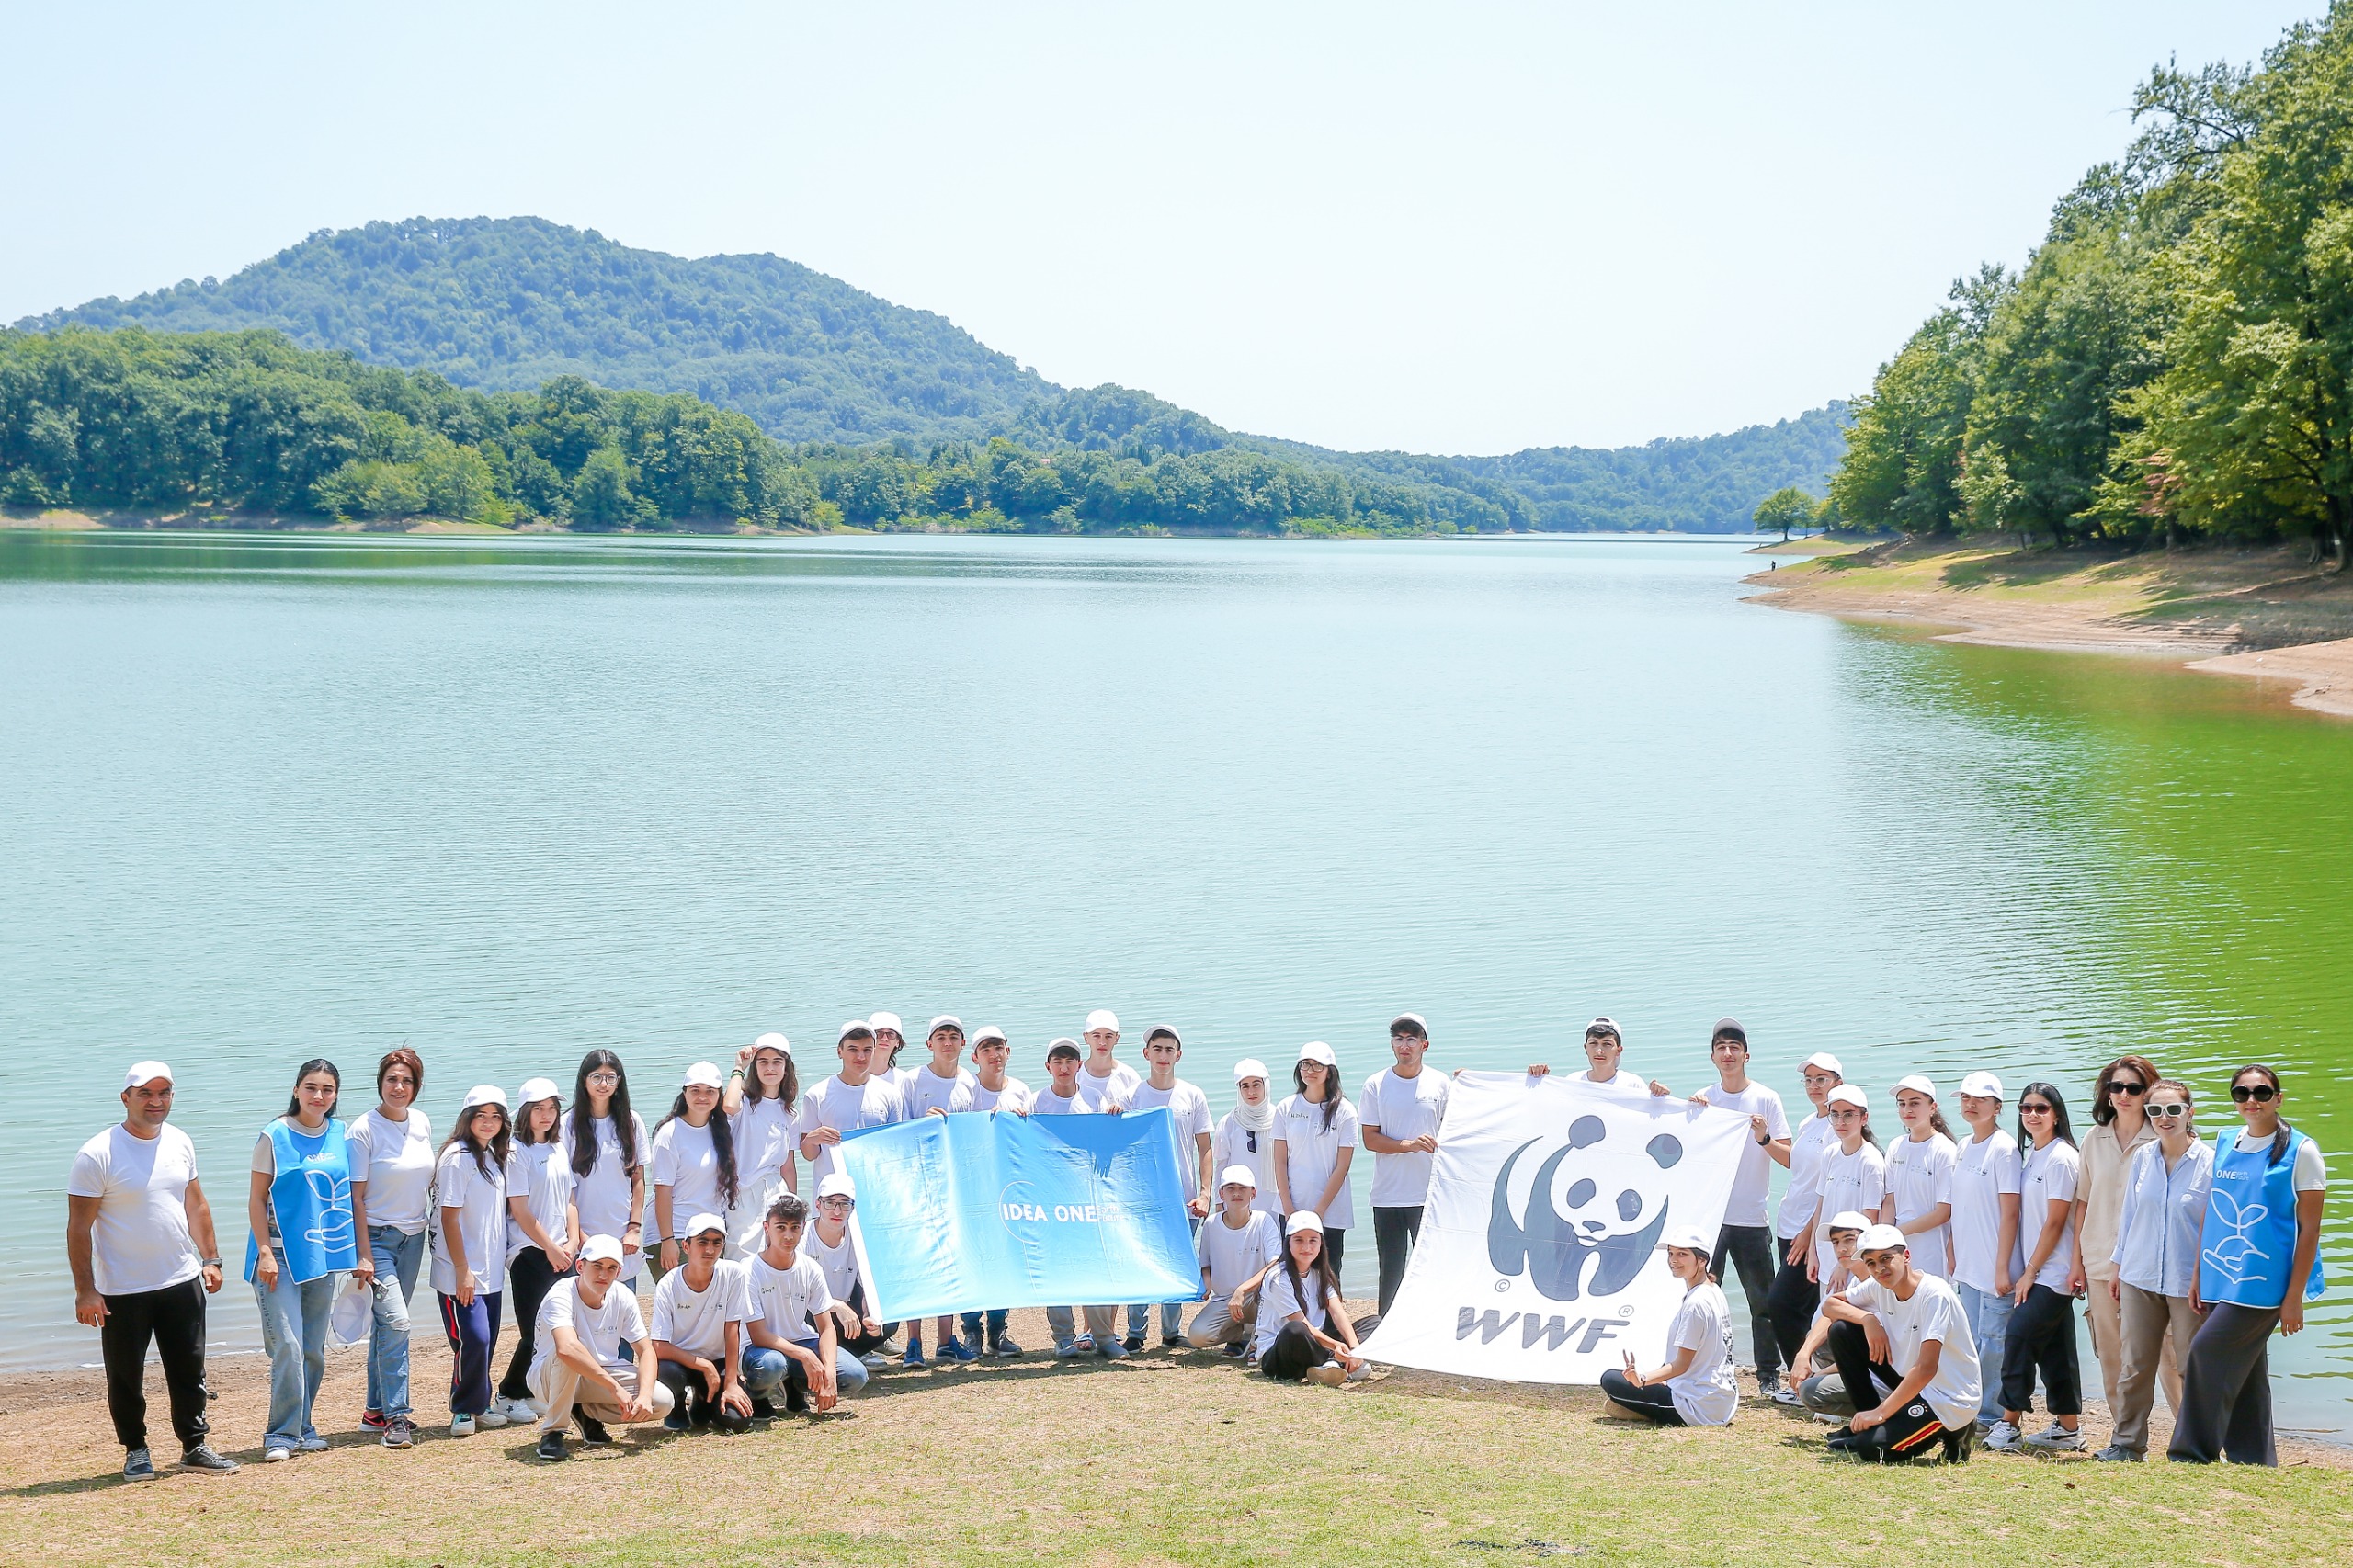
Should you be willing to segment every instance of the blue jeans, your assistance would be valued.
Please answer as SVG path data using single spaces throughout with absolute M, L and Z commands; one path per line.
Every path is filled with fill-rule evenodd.
M 376 1270 L 372 1304 L 373 1318 L 368 1355 L 366 1409 L 388 1415 L 412 1414 L 409 1377 L 411 1324 L 408 1306 L 426 1252 L 427 1237 L 424 1231 L 409 1235 L 391 1226 L 369 1226 L 367 1237 Z
M 756 1399 L 773 1399 L 797 1368 L 803 1373 L 802 1384 L 805 1388 L 805 1368 L 778 1349 L 753 1345 L 742 1352 L 742 1369 L 738 1377 L 747 1394 Z M 857 1355 L 837 1346 L 834 1359 L 838 1393 L 847 1398 L 863 1389 L 870 1374 Z M 801 1347 L 814 1353 L 820 1349 L 819 1340 L 795 1341 Z
M 987 1338 L 983 1337 L 983 1313 L 980 1312 L 967 1312 L 961 1314 L 961 1326 L 964 1339 L 974 1350 L 984 1350 L 988 1345 L 1004 1335 L 1008 1318 L 1008 1309 L 990 1309 L 985 1313 L 985 1327 Z
M 1198 1300 L 1198 1296 L 1188 1296 L 1180 1301 L 1160 1302 L 1161 1331 L 1164 1338 L 1180 1337 L 1182 1307 Z M 1127 1333 L 1130 1337 L 1142 1338 L 1147 1334 L 1151 1316 L 1151 1305 L 1147 1303 L 1129 1303 L 1126 1315 Z M 1197 1239 L 1201 1222 L 1200 1219 L 1192 1215 L 1188 1207 L 1187 1217 L 1192 1233 Z
M 270 1390 L 265 1447 L 292 1449 L 301 1439 L 318 1436 L 311 1415 L 325 1370 L 325 1346 L 341 1273 L 332 1273 L 306 1282 L 295 1282 L 281 1250 L 274 1249 L 278 1270 L 274 1290 L 254 1283 L 262 1325 L 264 1347 L 270 1359 Z
M 1977 1420 L 1988 1424 L 2002 1419 L 2001 1381 L 2009 1322 L 2015 1304 L 2012 1296 L 1981 1290 L 1955 1279 L 1953 1283 L 1972 1334 L 1979 1360 L 1982 1391 Z

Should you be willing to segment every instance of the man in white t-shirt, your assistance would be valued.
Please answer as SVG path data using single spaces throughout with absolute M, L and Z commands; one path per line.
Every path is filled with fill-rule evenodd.
M 176 1090 L 170 1068 L 161 1062 L 146 1061 L 129 1068 L 121 1094 L 125 1120 L 87 1141 L 74 1157 L 68 1183 L 67 1257 L 74 1286 L 76 1321 L 100 1329 L 109 1413 L 126 1455 L 122 1473 L 127 1481 L 156 1478 L 148 1441 L 143 1377 L 148 1345 L 153 1341 L 162 1365 L 173 1428 L 184 1449 L 179 1467 L 189 1471 L 227 1472 L 240 1468 L 209 1448 L 204 1371 L 207 1296 L 221 1290 L 223 1276 L 210 1210 L 199 1182 L 192 1142 L 167 1123 Z
M 965 1037 L 960 1018 L 945 1015 L 933 1018 L 926 1039 L 929 1060 L 905 1074 L 902 1088 L 908 1120 L 928 1116 L 943 1117 L 973 1109 L 976 1079 L 961 1066 Z M 964 1345 L 957 1338 L 955 1316 L 942 1315 L 934 1320 L 935 1342 L 939 1358 L 955 1365 L 979 1360 L 979 1346 Z M 910 1320 L 904 1326 L 904 1365 L 914 1368 L 926 1366 L 922 1320 Z
M 812 1180 L 820 1184 L 839 1169 L 835 1151 L 845 1132 L 894 1123 L 906 1119 L 904 1096 L 891 1081 L 872 1072 L 877 1055 L 876 1031 L 864 1020 L 851 1020 L 844 1025 L 836 1040 L 840 1071 L 804 1093 L 793 1127 L 800 1153 L 812 1163 Z
M 1857 1253 L 1868 1277 L 1824 1301 L 1823 1313 L 1833 1320 L 1826 1338 L 1843 1381 L 1859 1407 L 1846 1427 L 1829 1439 L 1831 1449 L 1860 1460 L 1904 1462 L 1941 1444 L 1948 1458 L 1965 1454 L 1973 1431 L 1982 1382 L 1972 1334 L 1950 1283 L 1913 1267 L 1907 1237 L 1894 1225 L 1879 1223 L 1863 1232 Z M 1873 1361 L 1867 1327 L 1875 1316 L 1883 1331 L 1888 1353 L 1884 1361 Z M 1879 1402 L 1865 1407 L 1866 1391 Z
M 810 1209 L 797 1195 L 788 1192 L 779 1196 L 763 1220 L 764 1248 L 746 1264 L 754 1315 L 745 1326 L 752 1344 L 744 1351 L 745 1387 L 753 1397 L 753 1415 L 764 1418 L 774 1414 L 769 1396 L 782 1387 L 787 1412 L 831 1412 L 842 1392 L 856 1392 L 868 1382 L 868 1372 L 859 1358 L 840 1349 L 834 1299 L 824 1268 L 801 1247 Z
M 1057 1358 L 1073 1358 L 1092 1352 L 1107 1358 L 1124 1358 L 1131 1353 L 1117 1336 L 1117 1308 L 1109 1305 L 1086 1305 L 1083 1310 L 1087 1333 L 1082 1337 L 1076 1334 L 1077 1319 L 1071 1306 L 1050 1306 L 1046 1312 Z M 1081 1085 L 1085 1060 L 1078 1043 L 1063 1036 L 1050 1042 L 1046 1063 L 1050 1081 L 1046 1088 L 1034 1097 L 1032 1116 L 1091 1114 L 1098 1108 L 1089 1102 Z M 1101 1108 L 1114 1115 L 1124 1109 L 1124 1099 L 1109 1099 Z
M 899 1324 L 876 1321 L 868 1311 L 868 1294 L 848 1226 L 855 1208 L 854 1184 L 847 1173 L 835 1172 L 819 1183 L 815 1221 L 806 1233 L 805 1255 L 818 1265 L 824 1277 L 842 1347 L 870 1368 L 887 1364 L 881 1348 Z
M 527 1381 L 543 1407 L 537 1457 L 554 1462 L 567 1459 L 564 1432 L 576 1415 L 587 1443 L 597 1447 L 611 1443 L 605 1423 L 635 1424 L 667 1418 L 674 1406 L 674 1393 L 659 1381 L 655 1350 L 633 1291 L 620 1282 L 624 1251 L 619 1239 L 600 1233 L 583 1243 L 575 1276 L 558 1280 L 542 1301 L 535 1326 L 536 1352 Z
M 650 1329 L 658 1361 L 658 1377 L 672 1392 L 675 1407 L 663 1425 L 678 1432 L 711 1425 L 733 1433 L 747 1429 L 752 1411 L 751 1397 L 741 1382 L 746 1323 L 755 1315 L 745 1263 L 724 1258 L 729 1233 L 722 1217 L 705 1212 L 688 1221 L 684 1261 L 679 1268 L 665 1275 L 655 1288 Z
M 1395 1063 L 1367 1079 L 1358 1106 L 1360 1142 L 1374 1154 L 1374 1176 L 1370 1197 L 1379 1261 L 1378 1311 L 1384 1314 L 1391 1309 L 1418 1236 L 1450 1081 L 1442 1074 L 1424 1071 L 1424 1059 L 1429 1045 L 1426 1022 L 1419 1014 L 1404 1013 L 1392 1021 L 1389 1040 Z
M 1158 1025 L 1148 1032 L 1144 1051 L 1148 1076 L 1129 1093 L 1128 1108 L 1136 1111 L 1165 1107 L 1169 1111 L 1188 1222 L 1197 1234 L 1208 1211 L 1212 1123 L 1205 1093 L 1175 1074 L 1184 1046 L 1175 1028 Z M 1149 1303 L 1131 1303 L 1128 1306 L 1125 1347 L 1133 1353 L 1143 1349 L 1150 1314 Z M 1181 1347 L 1181 1302 L 1172 1301 L 1161 1304 L 1161 1337 L 1164 1347 Z
M 1256 1175 L 1248 1165 L 1234 1164 L 1220 1174 L 1221 1211 L 1202 1223 L 1197 1237 L 1197 1255 L 1202 1269 L 1202 1302 L 1185 1337 L 1197 1349 L 1222 1346 L 1227 1356 L 1240 1358 L 1247 1353 L 1254 1328 L 1260 1285 L 1267 1268 L 1278 1260 L 1282 1243 L 1281 1226 L 1272 1215 L 1256 1208 Z
M 891 1085 L 904 1096 L 907 1082 L 916 1069 L 914 1064 L 903 1062 L 905 1040 L 901 1018 L 895 1013 L 878 1009 L 870 1014 L 867 1022 L 874 1033 L 875 1047 L 871 1069 L 873 1076 Z
M 1693 1101 L 1746 1115 L 1751 1125 L 1734 1176 L 1713 1256 L 1717 1278 L 1729 1282 L 1732 1268 L 1737 1268 L 1749 1313 L 1753 1355 L 1761 1394 L 1773 1395 L 1780 1387 L 1780 1351 L 1770 1312 L 1770 1293 L 1777 1268 L 1773 1229 L 1767 1208 L 1773 1165 L 1787 1165 L 1790 1156 L 1790 1130 L 1779 1095 L 1745 1075 L 1751 1050 L 1743 1026 L 1734 1018 L 1719 1019 L 1711 1034 L 1711 1055 L 1721 1082 L 1692 1096 Z
M 1108 1009 L 1095 1009 L 1087 1015 L 1082 1036 L 1087 1051 L 1076 1082 L 1078 1092 L 1092 1110 L 1110 1111 L 1115 1106 L 1124 1108 L 1142 1079 L 1134 1069 L 1117 1061 L 1115 1053 L 1120 1036 L 1117 1017 Z

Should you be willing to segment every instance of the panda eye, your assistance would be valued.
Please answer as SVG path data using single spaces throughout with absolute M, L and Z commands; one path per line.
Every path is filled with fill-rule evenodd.
M 1573 1184 L 1566 1194 L 1571 1208 L 1580 1208 L 1591 1200 L 1597 1191 L 1596 1185 L 1592 1180 L 1581 1178 Z
M 1643 1206 L 1643 1197 L 1638 1191 L 1628 1189 L 1620 1193 L 1617 1202 L 1618 1210 L 1622 1220 L 1631 1222 L 1638 1217 Z

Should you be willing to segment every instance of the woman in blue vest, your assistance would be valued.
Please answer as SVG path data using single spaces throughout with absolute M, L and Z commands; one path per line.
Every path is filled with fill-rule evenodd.
M 2252 1064 L 2234 1075 L 2230 1091 L 2245 1129 L 2218 1136 L 2192 1303 L 2204 1312 L 2184 1369 L 2184 1392 L 2168 1453 L 2173 1460 L 2276 1465 L 2267 1344 L 2273 1330 L 2293 1335 L 2303 1327 L 2305 1301 L 2322 1295 L 2325 1280 L 2317 1251 L 2326 1175 L 2320 1149 L 2280 1119 L 2284 1092 L 2274 1069 Z
M 271 1369 L 268 1422 L 264 1443 L 264 1460 L 275 1462 L 328 1447 L 311 1420 L 324 1374 L 325 1344 L 341 1272 L 351 1271 L 363 1286 L 373 1285 L 373 1257 L 358 1247 L 345 1126 L 333 1118 L 339 1095 L 339 1072 L 330 1061 L 315 1059 L 301 1065 L 287 1112 L 268 1124 L 253 1153 L 248 1203 L 249 1234 L 245 1277 L 255 1287 Z

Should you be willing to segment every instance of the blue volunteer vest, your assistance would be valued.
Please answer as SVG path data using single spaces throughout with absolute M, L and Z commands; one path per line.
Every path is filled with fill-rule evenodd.
M 278 1229 L 287 1270 L 295 1281 L 306 1281 L 356 1267 L 357 1253 L 350 1189 L 350 1173 L 344 1124 L 331 1118 L 318 1135 L 301 1134 L 281 1117 L 268 1124 L 277 1173 L 270 1183 L 268 1201 Z M 261 1238 L 249 1235 L 244 1278 L 255 1280 Z
M 2227 1129 L 2217 1135 L 2211 1191 L 2202 1232 L 2199 1282 L 2200 1299 L 2207 1303 L 2229 1303 L 2260 1309 L 2276 1309 L 2285 1303 L 2298 1231 L 2293 1170 L 2304 1135 L 2290 1128 L 2287 1149 L 2273 1162 L 2270 1141 L 2249 1152 L 2237 1148 L 2238 1130 Z M 2305 1300 L 2317 1299 L 2325 1290 L 2324 1268 L 2316 1253 L 2304 1291 Z

